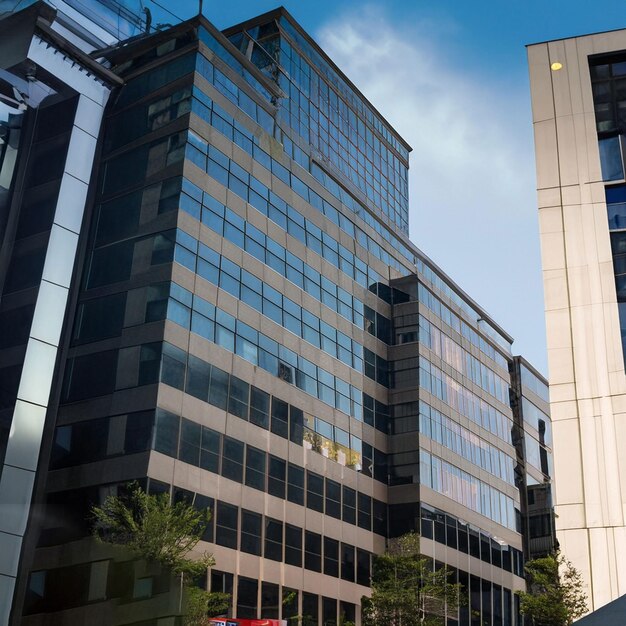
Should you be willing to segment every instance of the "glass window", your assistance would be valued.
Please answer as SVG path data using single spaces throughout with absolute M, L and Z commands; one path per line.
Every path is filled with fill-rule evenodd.
M 242 576 L 238 576 L 237 599 L 237 617 L 245 619 L 255 619 L 257 616 L 257 608 L 258 602 L 257 598 L 258 590 L 258 581 L 255 579 L 246 578 Z
M 290 419 L 289 435 L 290 441 L 299 445 L 302 445 L 303 437 L 303 411 L 293 406 L 290 406 L 289 421 Z
M 265 429 L 269 429 L 270 395 L 267 393 L 253 386 L 251 387 L 250 406 L 250 422 L 251 422 Z
M 268 494 L 284 499 L 285 497 L 286 475 L 286 461 L 270 454 L 269 464 L 268 481 Z
M 245 484 L 261 491 L 265 491 L 266 456 L 266 453 L 258 449 L 248 445 L 246 451 L 246 469 Z
M 161 380 L 162 382 L 177 389 L 184 390 L 184 385 L 187 354 L 182 350 L 164 341 L 162 345 Z
M 237 550 L 238 507 L 219 501 L 218 500 L 216 508 L 216 544 Z
M 340 483 L 331 480 L 327 478 L 325 481 L 326 489 L 326 495 L 325 510 L 326 514 L 337 519 L 341 519 L 341 487 Z
M 270 619 L 278 619 L 279 613 L 279 586 L 276 584 L 266 582 L 262 582 L 261 601 L 261 618 Z
M 179 448 L 179 453 L 178 458 L 187 463 L 198 466 L 200 461 L 201 425 L 186 419 L 182 419 L 182 424 Z
M 228 396 L 229 374 L 215 367 L 211 367 L 211 377 L 209 395 L 209 403 L 214 406 L 226 410 L 227 406 Z
M 373 507 L 373 532 L 385 537 L 387 536 L 387 504 L 376 499 L 372 499 Z
M 371 530 L 372 518 L 371 514 L 372 502 L 371 497 L 362 493 L 358 493 L 358 526 L 367 530 Z
M 193 503 L 194 508 L 198 511 L 205 512 L 208 510 L 212 514 L 210 519 L 206 526 L 201 538 L 205 541 L 212 543 L 214 542 L 215 504 L 214 499 L 198 493 L 196 493 Z
M 356 571 L 356 582 L 361 585 L 369 587 L 371 582 L 370 580 L 371 572 L 371 559 L 369 553 L 361 549 L 357 549 L 356 556 L 357 556 Z
M 218 432 L 203 426 L 202 429 L 202 434 L 200 456 L 200 467 L 214 473 L 219 473 L 220 448 L 221 440 L 221 436 Z
M 355 550 L 354 546 L 342 543 L 341 546 L 342 553 L 341 570 L 341 578 L 349 581 L 354 582 L 355 578 Z
M 283 586 L 282 591 L 282 618 L 288 620 L 288 623 L 299 615 L 299 591 Z
M 244 446 L 243 442 L 224 436 L 223 439 L 223 446 L 222 471 L 221 475 L 237 482 L 243 483 L 243 456 Z
M 204 401 L 208 401 L 208 395 L 211 367 L 208 363 L 189 354 L 188 359 L 188 365 L 185 392 Z
M 283 559 L 282 553 L 283 533 L 283 522 L 267 517 L 265 518 L 265 542 L 264 557 L 272 560 L 281 562 Z
M 322 535 L 309 531 L 305 531 L 305 568 L 317 572 L 321 572 L 322 544 Z
M 230 380 L 228 412 L 243 419 L 248 419 L 248 401 L 250 385 L 244 381 L 236 377 L 231 375 Z
M 289 405 L 285 402 L 273 396 L 272 401 L 272 410 L 271 431 L 281 437 L 288 438 L 288 413 Z
M 156 413 L 154 441 L 153 446 L 154 450 L 175 458 L 178 447 L 178 440 L 180 417 L 174 414 L 159 408 Z
M 93 341 L 108 337 L 118 336 L 121 332 L 124 321 L 126 302 L 126 292 L 124 292 L 83 302 L 79 307 L 74 335 L 75 339 L 82 341 Z
M 343 521 L 352 524 L 356 524 L 356 491 L 344 485 L 343 488 L 343 494 L 342 517 Z
M 288 467 L 288 480 L 287 499 L 291 502 L 302 505 L 304 505 L 304 469 L 289 462 Z
M 244 552 L 260 556 L 261 554 L 262 515 L 242 509 L 241 514 L 241 542 L 240 549 Z
M 66 401 L 76 401 L 108 394 L 114 392 L 118 355 L 118 350 L 111 350 L 77 357 L 69 361 L 64 384 Z M 139 384 L 145 384 L 156 381 L 151 379 L 145 382 L 140 380 Z M 145 344 L 142 348 L 146 348 L 155 344 Z
M 302 567 L 302 528 L 288 524 L 285 524 L 285 563 L 299 567 Z
M 313 472 L 307 471 L 307 508 L 308 508 L 324 513 L 324 481 L 323 477 Z
M 319 622 L 319 595 L 303 592 L 302 604 L 303 626 L 317 626 Z
M 323 624 L 326 626 L 336 626 L 337 622 L 337 599 L 331 598 L 323 597 Z
M 339 542 L 328 537 L 324 537 L 324 574 L 330 576 L 339 577 Z

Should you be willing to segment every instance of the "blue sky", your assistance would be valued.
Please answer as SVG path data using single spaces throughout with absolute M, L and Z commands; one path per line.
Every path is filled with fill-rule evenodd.
M 539 244 L 535 198 L 535 174 L 525 44 L 626 26 L 626 5 L 621 1 L 514 0 L 468 2 L 464 0 L 390 0 L 375 2 L 348 0 L 284 0 L 284 5 L 412 146 L 410 177 L 411 239 L 515 337 L 514 353 L 520 353 L 547 375 Z M 204 0 L 204 14 L 221 29 L 279 6 L 277 2 L 266 0 L 237 0 L 227 3 Z M 184 19 L 197 12 L 197 1 L 169 2 L 158 0 Z M 155 22 L 160 21 L 159 10 L 147 0 L 145 5 L 154 7 Z

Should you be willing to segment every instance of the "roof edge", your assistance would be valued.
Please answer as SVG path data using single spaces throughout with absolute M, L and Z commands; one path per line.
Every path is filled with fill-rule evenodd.
M 227 38 L 230 35 L 268 20 L 274 18 L 284 17 L 294 26 L 300 35 L 304 37 L 337 74 L 345 81 L 347 85 L 355 91 L 363 100 L 375 115 L 379 117 L 408 152 L 412 152 L 413 148 L 408 143 L 382 114 L 362 92 L 337 65 L 313 38 L 301 25 L 285 7 L 281 5 L 274 9 L 224 29 L 222 32 Z

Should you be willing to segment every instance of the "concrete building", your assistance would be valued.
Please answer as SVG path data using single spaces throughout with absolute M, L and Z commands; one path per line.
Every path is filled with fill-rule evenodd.
M 218 564 L 207 574 L 206 587 L 231 593 L 233 617 L 305 618 L 308 624 L 360 623 L 360 601 L 369 591 L 372 556 L 383 551 L 388 538 L 419 529 L 424 553 L 436 564 L 447 564 L 464 587 L 468 605 L 447 615 L 448 624 L 519 624 L 514 591 L 523 588 L 524 521 L 527 517 L 525 485 L 550 481 L 540 456 L 551 452 L 539 423 L 548 421 L 539 375 L 511 355 L 511 336 L 408 240 L 408 145 L 283 8 L 221 32 L 202 16 L 156 32 L 123 4 L 66 2 L 23 4 L 0 20 L 0 88 L 2 95 L 0 301 L 0 462 L 0 624 L 176 624 L 179 590 L 164 573 L 113 555 L 90 538 L 90 508 L 135 479 L 146 489 L 214 512 L 200 548 L 213 552 Z M 44 91 L 38 100 L 22 98 L 35 83 Z M 111 32 L 94 29 L 115 17 Z
M 624 353 L 626 334 L 626 292 L 624 288 L 625 194 L 623 149 L 626 103 L 622 78 L 626 64 L 626 31 L 618 30 L 528 46 L 537 168 L 537 180 L 547 328 L 550 393 L 555 459 L 555 503 L 557 536 L 564 553 L 583 574 L 592 611 L 626 593 L 626 445 L 626 384 Z

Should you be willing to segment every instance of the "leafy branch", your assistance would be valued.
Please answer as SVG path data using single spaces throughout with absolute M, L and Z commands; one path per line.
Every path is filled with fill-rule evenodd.
M 93 507 L 91 511 L 93 522 L 93 534 L 99 541 L 125 547 L 138 557 L 149 562 L 157 563 L 179 577 L 186 596 L 186 626 L 199 626 L 207 622 L 205 616 L 221 614 L 228 609 L 230 598 L 228 594 L 205 591 L 193 585 L 193 580 L 204 574 L 215 562 L 213 556 L 206 551 L 198 559 L 191 559 L 187 556 L 198 544 L 211 518 L 210 510 L 200 511 L 183 502 L 172 504 L 168 494 L 152 495 L 145 493 L 137 482 L 132 482 L 124 495 L 107 497 L 101 507 Z

